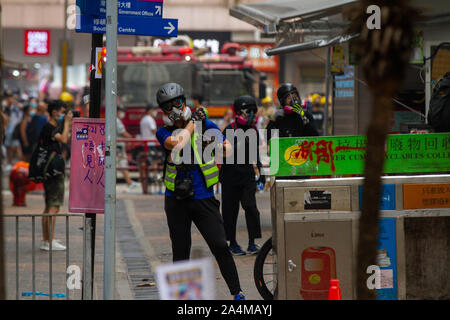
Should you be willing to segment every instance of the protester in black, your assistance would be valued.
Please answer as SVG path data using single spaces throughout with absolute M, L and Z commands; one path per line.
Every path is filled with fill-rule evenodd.
M 313 123 L 314 119 L 310 112 L 302 108 L 300 96 L 297 88 L 290 83 L 286 83 L 281 85 L 277 92 L 277 96 L 282 107 L 276 111 L 275 120 L 270 121 L 267 127 L 267 140 L 269 145 L 270 140 L 272 136 L 272 130 L 278 130 L 278 137 L 297 137 L 320 136 Z M 280 179 L 303 179 L 310 178 L 307 176 L 295 176 L 297 177 L 288 176 L 286 177 L 277 177 Z
M 240 203 L 244 210 L 249 240 L 247 252 L 251 254 L 255 254 L 259 251 L 259 247 L 255 244 L 254 240 L 261 237 L 261 233 L 260 214 L 257 207 L 255 195 L 257 182 L 255 176 L 262 180 L 265 178 L 260 174 L 261 163 L 259 157 L 259 136 L 255 126 L 256 122 L 257 107 L 255 99 L 249 96 L 240 96 L 234 102 L 234 106 L 235 120 L 224 129 L 223 133 L 228 139 L 233 140 L 234 152 L 234 160 L 232 164 L 226 159 L 220 169 L 220 181 L 222 185 L 222 213 L 227 239 L 230 242 L 229 249 L 233 255 L 244 255 L 247 253 L 242 250 L 236 239 L 236 228 Z M 245 154 L 245 157 L 239 157 Z
M 314 136 L 318 136 L 319 134 L 313 123 L 314 120 L 310 112 L 302 108 L 300 96 L 296 87 L 289 83 L 282 84 L 276 93 L 282 108 L 276 111 L 275 120 L 270 121 L 267 127 L 267 142 L 271 139 L 272 129 L 277 129 L 279 133 L 279 137 L 291 137 Z

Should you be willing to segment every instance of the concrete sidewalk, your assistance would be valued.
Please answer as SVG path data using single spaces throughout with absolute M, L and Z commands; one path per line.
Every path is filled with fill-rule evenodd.
M 138 286 L 154 282 L 154 270 L 157 265 L 172 262 L 171 245 L 165 214 L 163 209 L 164 197 L 159 195 L 145 195 L 138 193 L 123 193 L 124 185 L 118 185 L 117 199 L 116 246 L 116 299 L 159 299 L 156 286 Z M 19 299 L 31 299 L 31 297 L 21 297 L 22 292 L 32 292 L 32 255 L 31 218 L 19 218 L 19 235 L 18 268 L 19 272 L 18 291 Z M 16 299 L 16 218 L 8 217 L 5 222 L 7 273 L 7 299 Z M 49 293 L 49 252 L 39 250 L 41 235 L 41 218 L 35 218 L 36 291 Z M 253 278 L 254 255 L 234 257 L 238 270 L 242 289 L 249 300 L 262 300 L 256 289 Z M 103 299 L 103 236 L 104 232 L 103 215 L 97 215 L 94 290 L 94 299 Z M 69 264 L 82 268 L 83 250 L 83 219 L 79 217 L 71 217 L 69 221 L 70 249 Z M 43 193 L 27 194 L 26 199 L 27 207 L 12 207 L 12 194 L 8 191 L 3 191 L 5 215 L 12 214 L 31 214 L 42 213 L 44 206 Z M 66 252 L 53 252 L 53 293 L 66 293 Z M 262 238 L 256 242 L 261 245 L 271 236 L 270 207 L 269 192 L 257 194 L 257 203 L 261 213 Z M 192 245 L 191 258 L 212 257 L 208 247 L 195 226 L 192 229 Z M 217 299 L 230 300 L 231 296 L 214 259 Z M 237 240 L 245 250 L 248 239 L 243 211 L 238 218 Z M 56 220 L 55 237 L 65 243 L 66 218 L 61 217 Z M 81 290 L 73 289 L 68 292 L 68 299 L 81 299 Z M 65 204 L 61 209 L 60 213 L 67 213 L 68 193 L 66 192 Z M 48 296 L 38 296 L 37 299 L 48 299 Z M 53 298 L 57 300 L 66 298 Z

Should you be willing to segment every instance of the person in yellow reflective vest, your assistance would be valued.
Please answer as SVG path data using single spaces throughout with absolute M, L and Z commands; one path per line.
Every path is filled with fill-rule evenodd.
M 232 153 L 231 146 L 214 123 L 206 119 L 206 112 L 202 109 L 198 109 L 192 114 L 190 109 L 186 105 L 186 100 L 183 88 L 177 83 L 167 83 L 158 89 L 156 96 L 158 105 L 163 111 L 166 125 L 158 129 L 156 133 L 157 138 L 166 155 L 164 174 L 164 182 L 166 186 L 165 197 L 165 209 L 172 245 L 173 261 L 189 260 L 190 256 L 191 242 L 191 224 L 194 223 L 202 235 L 216 259 L 222 275 L 228 286 L 231 294 L 236 301 L 245 299 L 241 289 L 235 262 L 228 248 L 223 222 L 220 212 L 220 203 L 214 196 L 213 186 L 218 182 L 219 171 L 213 157 L 204 157 L 202 147 L 198 148 L 198 138 L 203 143 L 199 145 L 204 146 L 203 129 L 200 133 L 195 129 L 199 126 L 208 131 L 214 131 L 219 140 L 218 148 L 222 153 L 217 157 L 226 157 Z M 191 151 L 189 156 L 182 155 L 186 150 Z

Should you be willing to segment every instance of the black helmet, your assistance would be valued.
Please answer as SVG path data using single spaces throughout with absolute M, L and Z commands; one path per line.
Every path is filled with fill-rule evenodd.
M 185 98 L 183 89 L 179 84 L 175 83 L 166 83 L 158 89 L 156 96 L 157 102 L 159 106 L 161 106 L 166 103 L 174 99 L 179 98 Z
M 253 106 L 253 109 L 257 110 L 257 104 L 254 98 L 250 96 L 241 96 L 237 98 L 236 98 L 233 105 L 234 111 L 236 113 L 243 109 L 247 109 L 251 106 Z
M 296 87 L 291 83 L 283 83 L 279 88 L 277 92 L 277 96 L 279 101 L 283 106 L 284 104 L 284 100 L 288 94 L 293 93 L 297 93 L 298 96 L 299 94 L 299 93 Z

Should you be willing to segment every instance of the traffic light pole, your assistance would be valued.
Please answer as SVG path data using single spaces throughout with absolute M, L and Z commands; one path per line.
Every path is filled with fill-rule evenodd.
M 105 141 L 105 179 L 104 242 L 104 300 L 113 300 L 115 292 L 115 236 L 116 198 L 116 129 L 117 125 L 116 121 L 117 107 L 117 45 L 118 15 L 117 0 L 111 0 L 106 2 L 106 48 L 107 54 L 106 59 L 105 78 L 106 124 L 105 128 L 106 132 Z

